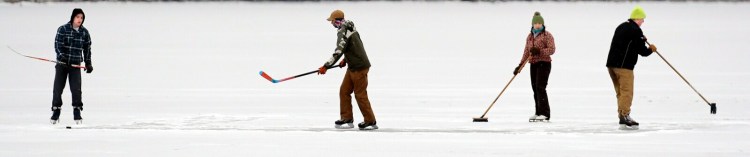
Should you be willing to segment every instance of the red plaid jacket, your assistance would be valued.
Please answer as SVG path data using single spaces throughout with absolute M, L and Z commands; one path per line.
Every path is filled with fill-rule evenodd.
M 552 60 L 550 56 L 555 53 L 555 44 L 554 39 L 551 33 L 547 31 L 542 31 L 538 36 L 534 37 L 533 33 L 529 33 L 529 34 L 526 40 L 526 44 L 523 56 L 520 64 L 524 64 L 524 62 L 529 56 L 529 63 L 534 63 L 542 61 L 551 62 Z M 540 55 L 531 55 L 530 49 L 533 47 L 536 47 L 540 49 Z

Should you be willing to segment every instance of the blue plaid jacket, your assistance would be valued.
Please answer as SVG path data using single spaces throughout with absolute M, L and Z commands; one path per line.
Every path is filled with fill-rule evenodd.
M 71 23 L 66 23 L 58 28 L 57 33 L 55 39 L 55 49 L 57 57 L 56 56 L 57 61 L 64 62 L 70 64 L 79 64 L 82 62 L 91 63 L 91 39 L 88 31 L 85 27 L 81 26 L 78 31 L 74 30 Z

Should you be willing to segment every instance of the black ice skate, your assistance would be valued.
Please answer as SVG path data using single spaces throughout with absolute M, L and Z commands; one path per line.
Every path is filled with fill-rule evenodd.
M 620 121 L 619 122 L 620 126 L 620 130 L 638 130 L 639 128 L 639 123 L 637 122 L 629 116 L 623 116 L 625 117 L 620 117 Z
M 362 122 L 358 124 L 359 129 L 362 130 L 373 130 L 378 129 L 378 125 L 377 127 L 376 122 L 368 123 L 364 122 Z
M 534 115 L 529 118 L 529 122 L 549 122 L 549 117 L 542 115 Z
M 51 109 L 53 113 L 52 114 L 51 118 L 50 119 L 50 123 L 54 125 L 55 124 L 59 123 L 59 118 L 61 110 L 61 108 L 59 107 L 54 107 L 54 105 Z
M 353 121 L 354 120 L 336 120 L 335 123 L 335 128 L 340 129 L 349 129 L 354 128 Z
M 81 115 L 82 107 L 80 106 L 76 107 L 75 106 L 73 110 L 74 120 L 77 125 L 79 124 L 82 124 L 82 119 Z

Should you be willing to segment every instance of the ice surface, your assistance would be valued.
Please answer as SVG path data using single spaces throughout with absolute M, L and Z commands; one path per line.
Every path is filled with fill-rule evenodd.
M 642 124 L 639 131 L 618 131 L 614 92 L 604 65 L 614 28 L 626 19 L 635 3 L 572 2 L 492 3 L 431 2 L 343 2 L 263 3 L 228 2 L 220 3 L 100 3 L 21 3 L 0 5 L 0 127 L 0 156 L 355 156 L 750 156 L 750 123 L 748 101 L 750 73 L 747 68 L 750 55 L 746 38 L 750 33 L 750 4 L 744 3 L 641 3 L 648 15 L 643 28 L 648 38 L 687 79 L 711 101 L 718 103 L 718 115 L 709 115 L 709 107 L 656 55 L 640 59 L 636 69 L 635 97 L 632 116 Z M 262 70 L 279 79 L 316 69 L 330 56 L 335 45 L 335 31 L 325 19 L 332 9 L 343 9 L 359 30 L 371 61 L 369 95 L 381 129 L 375 131 L 337 130 L 332 127 L 338 116 L 338 89 L 344 70 L 332 69 L 324 76 L 311 75 L 276 84 L 271 83 L 257 75 Z M 94 73 L 83 75 L 84 124 L 69 130 L 64 127 L 73 124 L 69 93 L 65 91 L 62 124 L 48 125 L 54 69 L 51 64 L 21 57 L 4 48 L 6 44 L 29 55 L 54 59 L 53 41 L 56 28 L 68 20 L 71 10 L 77 7 L 83 8 L 87 15 L 84 26 L 92 33 Z M 552 112 L 551 123 L 527 123 L 527 117 L 533 114 L 533 100 L 526 68 L 488 114 L 489 123 L 472 123 L 470 118 L 479 116 L 510 78 L 512 70 L 518 63 L 534 10 L 540 11 L 557 44 L 548 90 Z M 355 123 L 363 120 L 355 107 Z

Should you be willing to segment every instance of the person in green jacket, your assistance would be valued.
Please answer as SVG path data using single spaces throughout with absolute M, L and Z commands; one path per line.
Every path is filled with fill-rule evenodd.
M 368 72 L 371 65 L 368 58 L 359 34 L 352 21 L 345 20 L 343 11 L 339 10 L 334 10 L 327 20 L 337 29 L 337 42 L 335 51 L 330 59 L 319 68 L 318 74 L 325 74 L 328 69 L 333 67 L 336 62 L 344 56 L 347 56 L 339 63 L 338 67 L 342 68 L 349 65 L 340 88 L 340 119 L 335 122 L 335 127 L 341 129 L 353 128 L 352 98 L 350 94 L 354 93 L 359 108 L 365 120 L 358 124 L 359 130 L 371 130 L 378 129 L 373 111 L 367 94 L 368 78 Z

